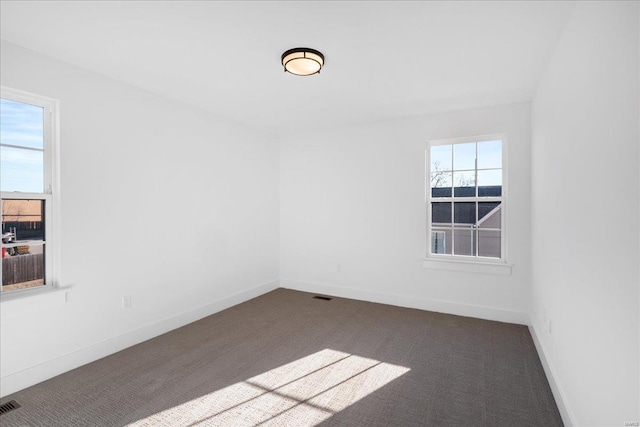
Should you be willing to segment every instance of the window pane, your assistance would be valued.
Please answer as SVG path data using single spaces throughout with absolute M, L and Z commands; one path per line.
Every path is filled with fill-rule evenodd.
M 436 146 L 432 146 L 430 152 L 430 172 L 432 173 L 442 171 L 450 171 L 452 168 L 452 145 L 438 145 Z
M 5 191 L 9 192 L 14 191 L 40 193 L 44 193 L 44 163 L 43 152 L 9 147 L 0 147 L 0 170 L 1 191 Z
M 432 224 L 435 226 L 451 226 L 452 216 L 452 208 L 451 203 L 447 202 L 439 202 L 437 203 L 432 203 Z
M 44 200 L 2 199 L 2 292 L 44 285 L 44 268 L 45 264 L 44 257 L 45 250 L 44 243 L 45 232 L 44 221 Z M 39 240 L 43 243 L 33 243 Z
M 478 252 L 479 256 L 488 257 L 501 258 L 501 231 L 485 230 L 479 230 Z
M 44 149 L 44 109 L 41 107 L 13 101 L 6 99 L 0 99 L 0 143 L 40 149 Z
M 502 141 L 498 140 L 493 141 L 487 141 L 479 142 L 477 147 L 478 153 L 477 159 L 478 161 L 478 169 L 483 169 L 502 168 Z
M 27 245 L 11 246 L 6 249 L 3 245 L 2 252 L 2 292 L 41 286 L 45 284 L 44 275 L 45 265 L 44 256 L 45 246 L 41 244 L 32 245 Z
M 464 143 L 462 144 L 455 144 L 453 149 L 454 165 L 454 170 L 475 169 L 476 143 Z
M 11 243 L 28 240 L 45 240 L 44 214 L 44 200 L 2 199 L 2 243 Z
M 471 229 L 460 229 L 456 228 L 454 231 L 454 237 L 455 243 L 454 247 L 455 255 L 460 255 L 475 256 L 475 231 Z
M 451 254 L 451 243 L 452 229 L 433 229 L 431 236 L 431 254 Z
M 451 172 L 438 172 L 431 175 L 430 179 L 431 183 L 431 187 L 432 197 L 452 197 L 452 176 Z
M 478 196 L 482 197 L 491 196 L 499 197 L 502 193 L 502 172 L 501 168 L 496 170 L 486 170 L 478 171 Z
M 476 202 L 456 202 L 454 209 L 454 220 L 455 224 L 465 224 L 474 225 L 476 222 Z
M 453 176 L 455 185 L 454 190 L 454 197 L 475 197 L 475 171 L 468 171 L 466 172 L 454 172 Z
M 499 202 L 478 202 L 478 216 L 479 221 L 478 226 L 481 228 L 490 228 L 501 229 L 501 207 L 500 209 L 501 203 Z

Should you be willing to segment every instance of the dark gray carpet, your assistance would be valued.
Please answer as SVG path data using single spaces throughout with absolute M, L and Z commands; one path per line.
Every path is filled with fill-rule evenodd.
M 0 417 L 1 426 L 178 426 L 215 425 L 428 426 L 562 426 L 562 422 L 527 327 L 338 298 L 328 301 L 313 299 L 312 294 L 282 289 L 272 292 L 1 399 L 3 403 L 15 399 L 22 407 Z

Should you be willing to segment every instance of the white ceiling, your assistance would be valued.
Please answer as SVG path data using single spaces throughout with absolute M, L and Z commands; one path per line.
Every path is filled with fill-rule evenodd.
M 1 1 L 1 37 L 13 43 L 261 129 L 277 134 L 430 113 L 531 100 L 538 80 L 552 54 L 573 7 L 572 2 L 312 2 L 308 1 L 288 2 L 23 2 Z M 326 64 L 320 75 L 304 78 L 283 73 L 279 56 L 289 48 L 300 46 L 315 48 L 325 53 Z

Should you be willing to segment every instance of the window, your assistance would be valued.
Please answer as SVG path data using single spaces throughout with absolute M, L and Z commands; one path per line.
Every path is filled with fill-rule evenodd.
M 57 163 L 56 148 L 56 122 L 57 102 L 50 99 L 2 87 L 0 97 L 0 207 L 2 218 L 2 255 L 1 262 L 2 294 L 51 287 L 55 284 L 56 235 L 55 216 Z
M 427 166 L 428 258 L 443 260 L 451 260 L 482 262 L 505 262 L 505 199 L 504 136 L 489 136 L 430 142 L 427 152 Z

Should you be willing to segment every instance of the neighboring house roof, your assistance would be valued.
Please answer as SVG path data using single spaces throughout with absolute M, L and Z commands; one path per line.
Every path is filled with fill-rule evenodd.
M 478 196 L 483 197 L 497 197 L 501 196 L 502 186 L 498 185 L 494 186 L 478 186 Z M 453 189 L 456 197 L 475 197 L 475 187 L 454 187 Z M 431 189 L 432 193 L 432 197 L 451 197 L 452 191 L 452 187 L 439 187 Z
M 491 217 L 494 223 L 499 216 L 497 214 L 501 209 L 500 202 L 493 201 L 489 202 L 478 201 L 478 218 L 476 218 L 476 211 L 475 202 L 455 202 L 454 215 L 454 223 L 466 226 L 474 225 L 478 226 L 482 224 L 488 228 L 499 228 L 499 221 L 496 225 L 487 223 Z M 451 216 L 452 202 L 438 202 L 437 197 L 450 197 L 452 189 L 451 187 L 432 188 L 432 224 L 451 224 Z M 482 186 L 478 188 L 478 193 L 480 197 L 501 196 L 501 186 Z M 456 197 L 475 197 L 475 187 L 453 187 Z

